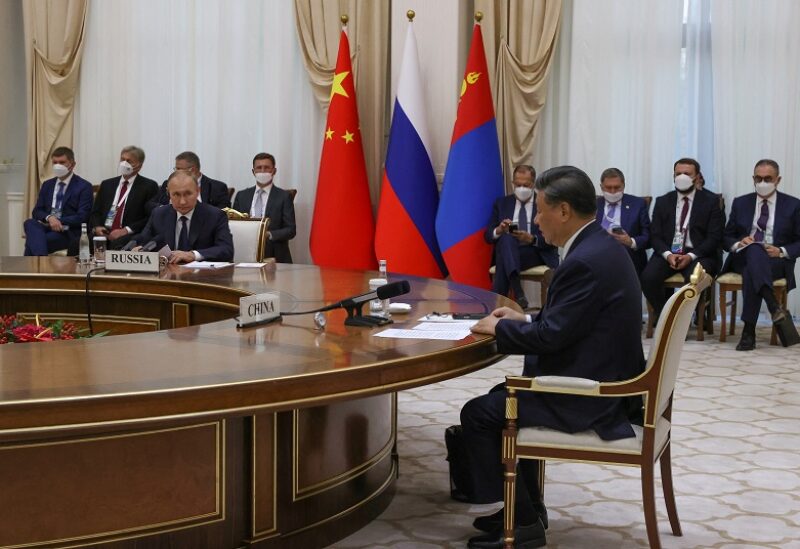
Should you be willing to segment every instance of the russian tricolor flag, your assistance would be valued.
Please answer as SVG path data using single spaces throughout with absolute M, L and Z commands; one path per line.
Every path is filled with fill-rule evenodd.
M 471 47 L 461 88 L 461 93 L 436 220 L 436 236 L 452 281 L 489 289 L 490 283 L 488 271 L 491 263 L 492 247 L 484 241 L 483 233 L 489 221 L 494 201 L 505 193 L 497 132 L 488 72 L 480 26 L 475 24 Z
M 375 241 L 375 251 L 378 259 L 386 259 L 390 272 L 429 277 L 440 278 L 446 275 L 446 268 L 439 249 L 434 226 L 439 199 L 437 186 L 430 153 L 430 145 L 415 37 L 411 23 L 409 23 L 394 108 L 378 213 Z

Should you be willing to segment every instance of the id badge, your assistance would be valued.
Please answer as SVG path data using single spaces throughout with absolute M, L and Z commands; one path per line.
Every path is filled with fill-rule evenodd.
M 673 238 L 671 248 L 671 252 L 675 254 L 683 254 L 684 239 L 684 235 L 682 231 L 676 231 Z
M 110 229 L 113 224 L 114 219 L 116 215 L 116 210 L 117 210 L 116 206 L 112 206 L 109 211 L 106 218 L 105 223 L 105 227 Z

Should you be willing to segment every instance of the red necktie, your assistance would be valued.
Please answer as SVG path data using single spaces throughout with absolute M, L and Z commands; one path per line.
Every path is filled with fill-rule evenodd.
M 683 232 L 686 230 L 684 226 L 689 209 L 689 197 L 683 197 L 684 202 L 680 218 L 679 230 Z
M 121 188 L 114 218 L 112 224 L 111 231 L 122 228 L 122 218 L 125 204 L 128 185 L 128 181 L 124 180 Z

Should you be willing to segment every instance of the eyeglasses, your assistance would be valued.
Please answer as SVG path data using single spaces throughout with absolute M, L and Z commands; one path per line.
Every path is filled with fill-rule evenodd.
M 753 181 L 756 183 L 764 182 L 771 183 L 775 181 L 775 180 L 776 179 L 771 176 L 767 176 L 763 177 L 755 175 L 753 177 Z

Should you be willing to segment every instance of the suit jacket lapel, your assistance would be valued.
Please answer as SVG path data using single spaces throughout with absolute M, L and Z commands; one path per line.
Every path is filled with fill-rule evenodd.
M 177 211 L 170 206 L 166 214 L 167 218 L 167 229 L 166 242 L 173 251 L 177 249 L 176 242 L 176 235 L 175 235 L 177 224 Z
M 275 188 L 273 187 L 270 191 L 265 208 L 264 213 L 264 217 L 270 217 L 270 225 L 272 225 L 270 213 L 275 206 L 278 199 L 276 196 Z
M 202 219 L 200 204 L 198 204 L 195 209 L 190 225 L 189 234 L 189 244 L 193 247 L 194 243 L 198 240 L 201 229 Z
M 629 199 L 627 195 L 623 195 L 623 197 L 620 203 L 620 226 L 628 233 L 628 229 L 631 225 L 630 220 L 630 214 L 631 216 Z

